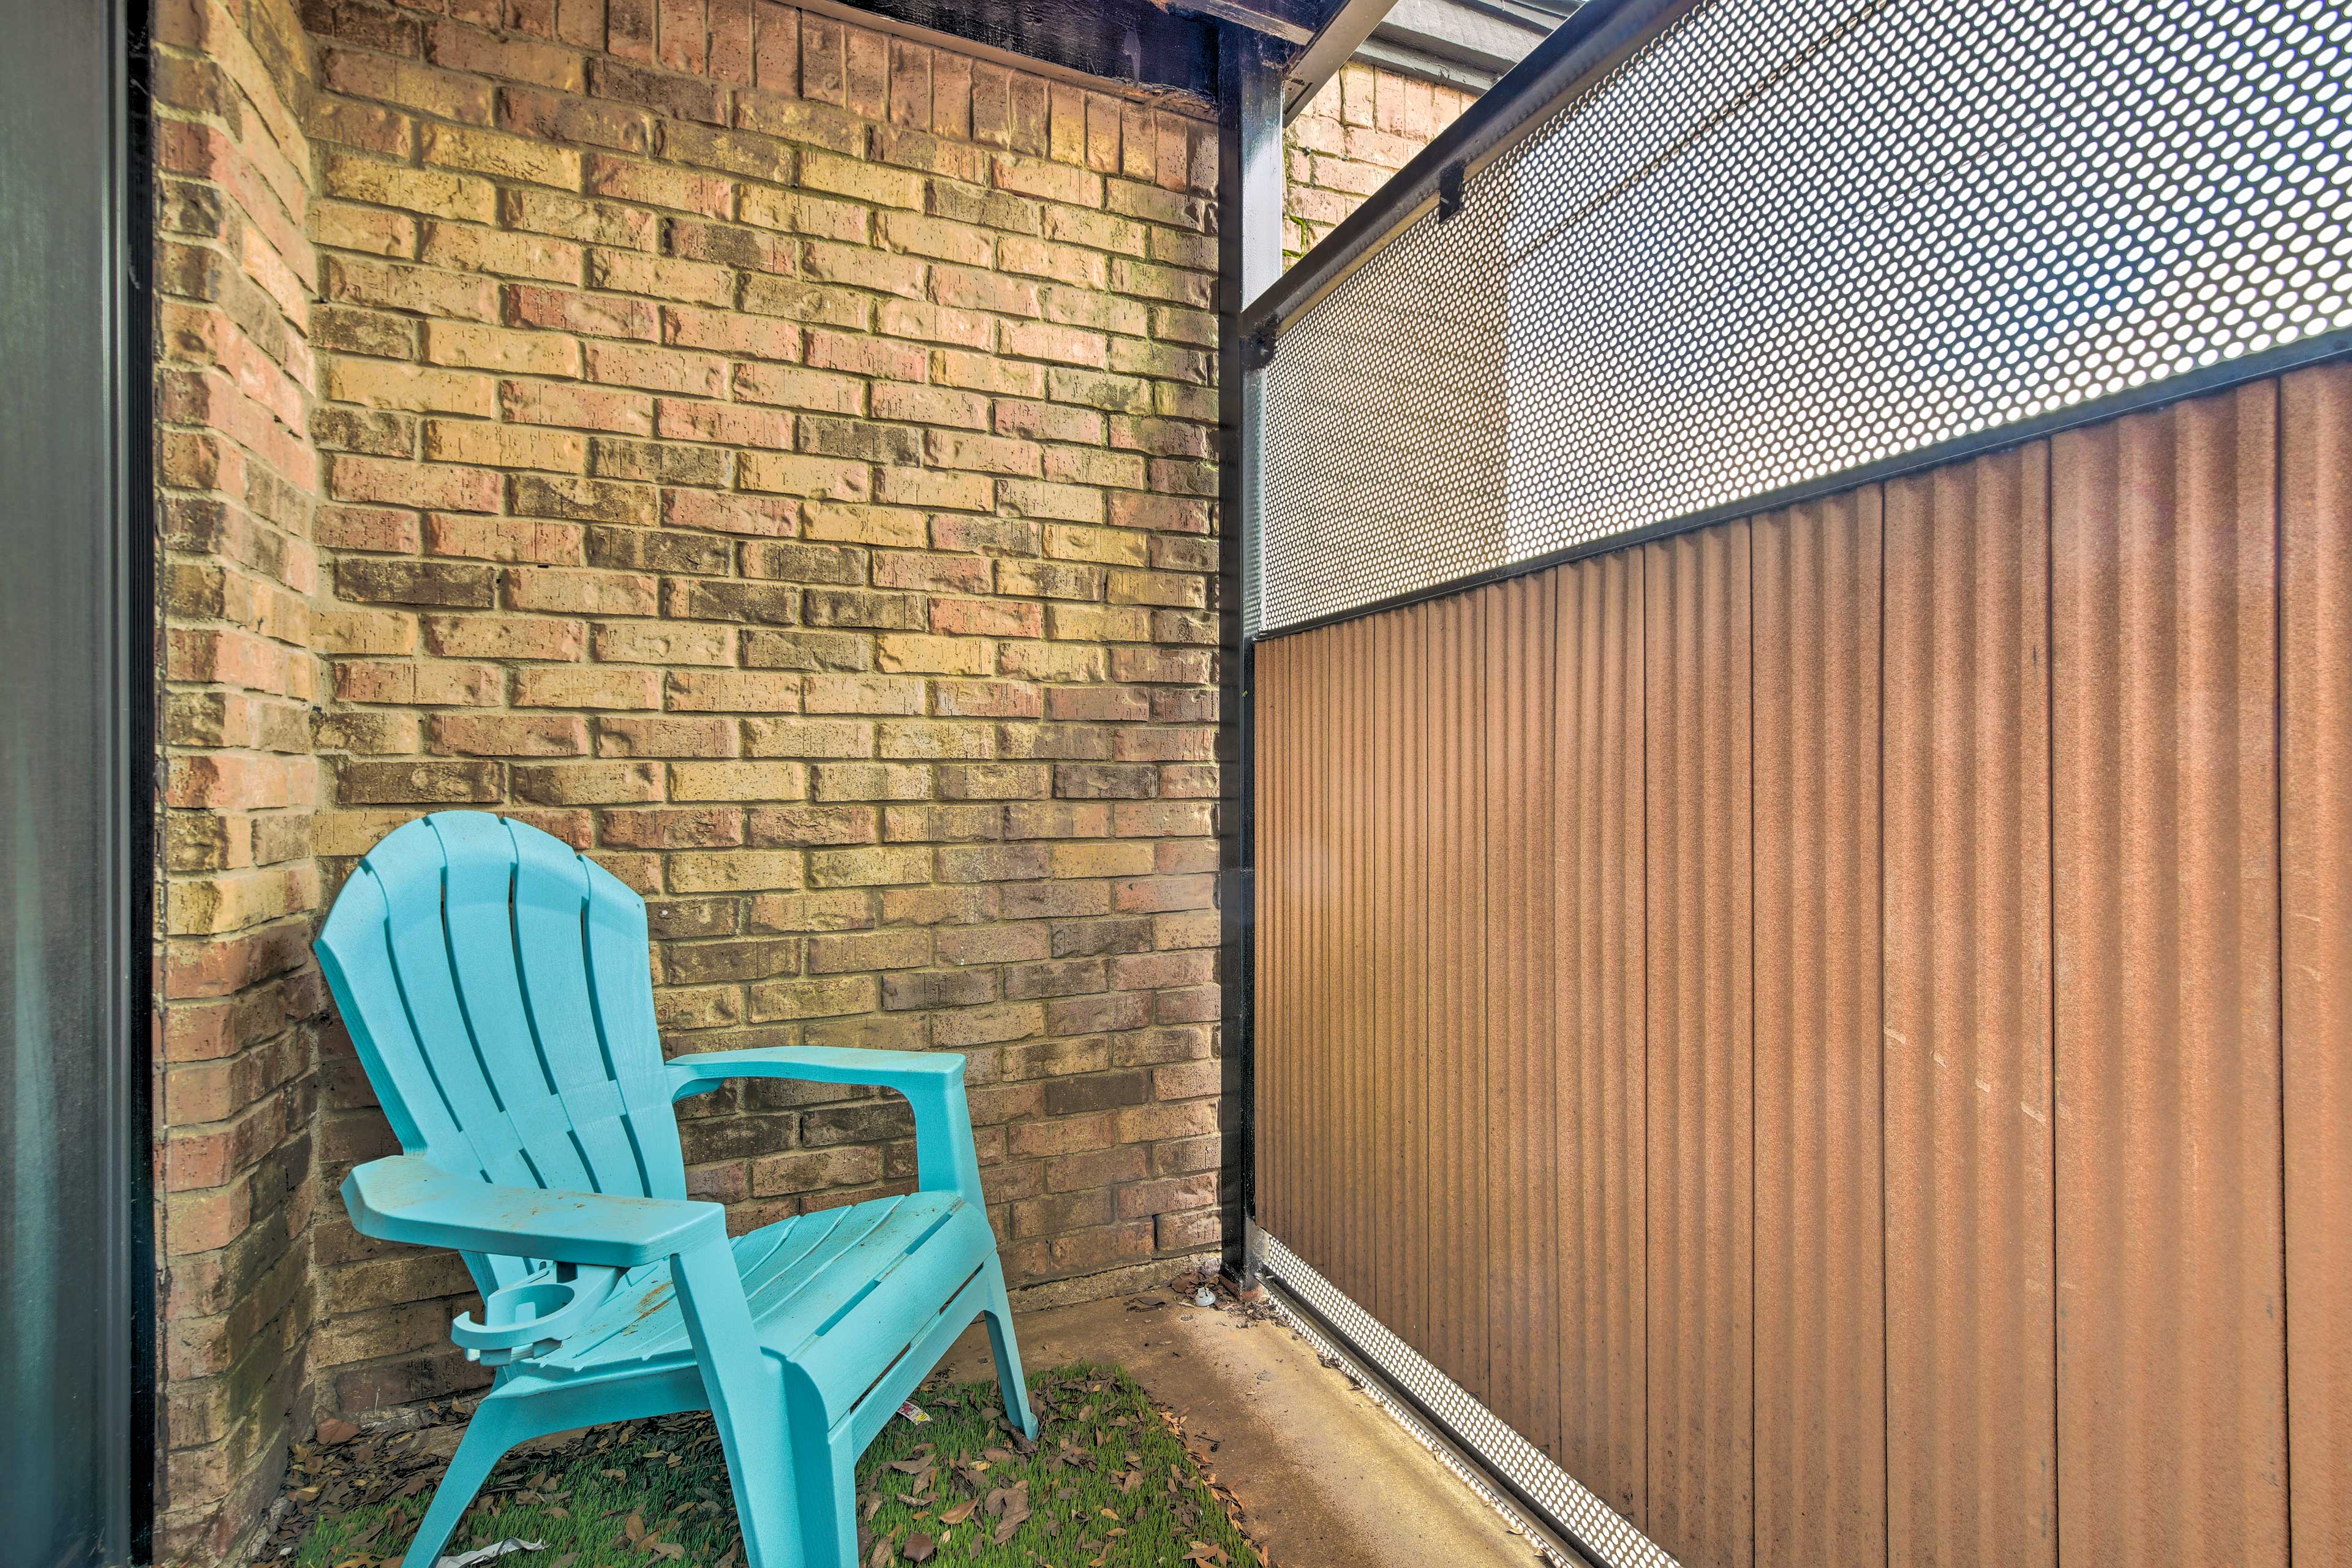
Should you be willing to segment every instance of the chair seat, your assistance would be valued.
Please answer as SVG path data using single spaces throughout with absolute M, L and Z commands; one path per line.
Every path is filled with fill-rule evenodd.
M 927 1192 L 852 1205 L 787 1218 L 734 1239 L 730 1244 L 762 1348 L 801 1368 L 817 1387 L 832 1420 L 838 1420 L 872 1383 L 880 1362 L 908 1344 L 987 1261 L 995 1245 L 985 1215 L 956 1194 Z M 632 1271 L 604 1306 L 556 1351 L 517 1368 L 550 1380 L 660 1371 L 668 1363 L 691 1363 L 694 1353 L 665 1261 Z

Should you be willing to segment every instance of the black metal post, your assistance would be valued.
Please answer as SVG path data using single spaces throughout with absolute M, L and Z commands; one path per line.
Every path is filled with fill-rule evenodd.
M 143 1561 L 153 1473 L 154 1280 L 149 1104 L 155 651 L 149 405 L 152 338 L 147 288 L 150 245 L 144 0 L 0 1 L 12 50 L 0 63 L 0 157 L 6 161 L 7 222 L 0 224 L 0 360 L 10 373 L 0 398 L 0 532 L 10 551 L 0 589 L 0 1299 L 10 1330 L 0 1348 L 0 1561 L 49 1568 Z
M 1260 35 L 1227 25 L 1220 44 L 1220 419 L 1223 458 L 1220 478 L 1219 658 L 1220 875 L 1223 1087 L 1238 1150 L 1238 1193 L 1226 1194 L 1223 1259 L 1225 1273 L 1246 1289 L 1256 1284 L 1256 1259 L 1249 1240 L 1255 1212 L 1253 933 L 1255 919 L 1251 653 L 1244 611 L 1255 580 L 1261 463 L 1260 371 L 1253 369 L 1240 331 L 1241 313 L 1281 274 L 1284 180 L 1281 71 L 1271 42 Z

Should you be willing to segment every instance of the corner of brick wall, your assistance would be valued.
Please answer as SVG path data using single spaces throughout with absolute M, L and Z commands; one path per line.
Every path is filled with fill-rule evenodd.
M 671 1051 L 806 1042 L 963 1052 L 993 1216 L 1016 1285 L 1194 1258 L 1217 1245 L 1227 1152 L 1215 1042 L 1213 121 L 761 2 L 453 5 L 442 16 L 357 0 L 313 0 L 310 233 L 320 259 L 305 338 L 319 354 L 320 563 L 304 645 L 320 654 L 316 723 L 285 760 L 322 789 L 301 892 L 313 912 L 375 838 L 417 813 L 454 805 L 509 810 L 590 851 L 649 899 L 659 1016 Z M 728 1202 L 738 1227 L 910 1187 L 914 1155 L 903 1103 L 868 1092 L 772 1085 L 699 1101 L 684 1130 L 694 1192 Z M 453 1257 L 365 1242 L 327 1194 L 310 1220 L 318 1301 L 307 1357 L 320 1407 L 355 1411 L 448 1393 L 480 1380 L 446 1340 L 469 1287 Z M 391 1142 L 339 1027 L 320 1030 L 319 1194 Z
M 1284 236 L 1285 268 L 1299 258 L 1476 100 L 1478 94 L 1351 62 L 1320 89 L 1286 130 L 1286 174 Z
M 349 1165 L 391 1146 L 306 948 L 354 858 L 401 820 L 449 805 L 509 810 L 587 849 L 649 898 L 659 1016 L 672 1051 L 808 1041 L 963 1052 L 994 1221 L 1016 1286 L 1113 1280 L 1216 1247 L 1231 1153 L 1215 1032 L 1214 122 L 757 0 L 459 0 L 433 12 L 362 1 L 163 0 L 157 20 L 158 458 L 165 699 L 159 1165 L 166 1467 L 159 1556 L 224 1562 L 248 1542 L 311 1419 L 453 1392 L 481 1377 L 446 1341 L 469 1288 L 454 1258 L 358 1238 L 331 1193 Z M 700 1103 L 684 1129 L 694 1192 L 728 1202 L 737 1227 L 909 1187 L 914 1153 L 903 1104 L 869 1092 L 770 1085 Z
M 323 671 L 310 647 L 311 601 L 320 575 L 311 533 L 318 479 L 309 417 L 318 379 L 308 339 L 317 267 L 307 237 L 310 149 L 299 117 L 309 69 L 309 46 L 290 6 L 273 0 L 163 0 L 155 14 L 156 422 L 163 678 L 157 1173 L 159 1201 L 163 1475 L 158 1559 L 214 1563 L 232 1554 L 278 1488 L 288 1441 L 307 1419 L 304 1357 L 312 1322 L 308 1231 L 314 1194 L 315 1026 L 324 998 L 306 950 L 321 890 L 310 833 L 320 790 L 310 726 Z

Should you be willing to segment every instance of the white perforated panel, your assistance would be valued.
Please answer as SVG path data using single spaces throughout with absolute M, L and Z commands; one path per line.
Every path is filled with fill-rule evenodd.
M 1466 179 L 1459 214 L 1417 217 L 1282 331 L 1265 381 L 1263 576 L 1248 612 L 1253 632 L 1270 632 L 1950 443 L 2352 327 L 2352 7 L 2328 0 L 1704 0 Z

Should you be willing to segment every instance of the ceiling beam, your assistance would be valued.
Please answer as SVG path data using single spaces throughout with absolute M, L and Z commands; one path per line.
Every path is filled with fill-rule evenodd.
M 1214 18 L 1294 46 L 1305 45 L 1315 37 L 1324 19 L 1324 5 L 1316 0 L 1169 0 L 1171 9 Z

